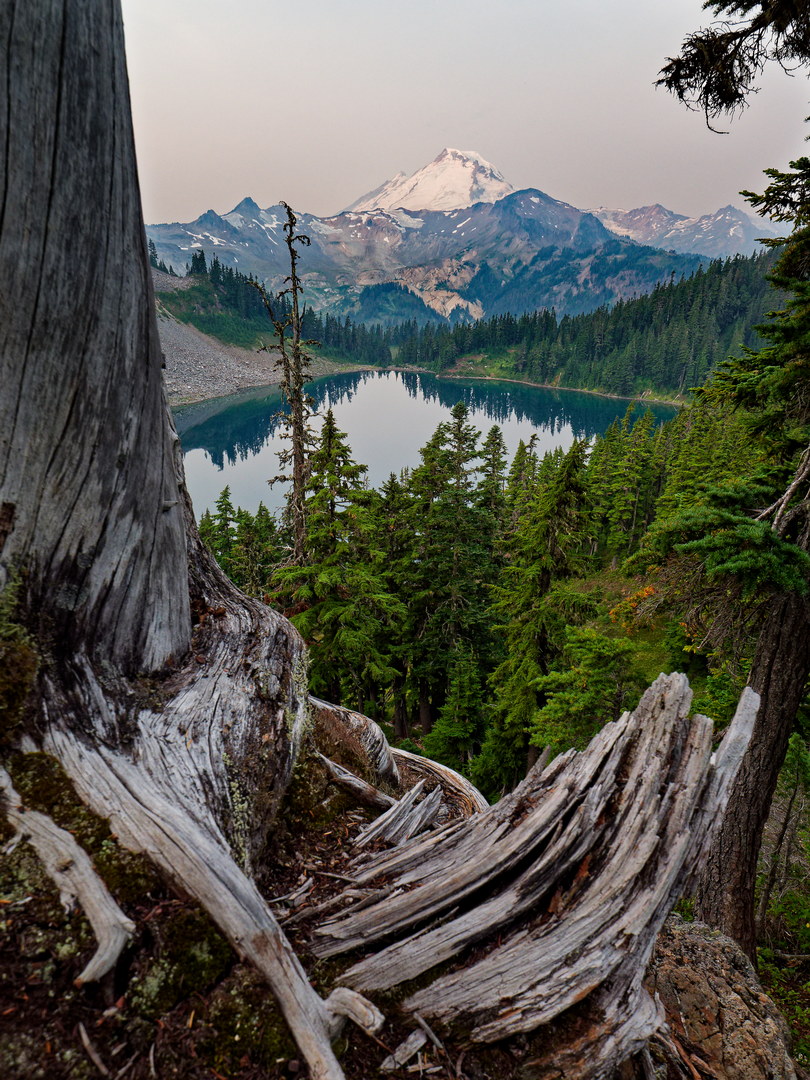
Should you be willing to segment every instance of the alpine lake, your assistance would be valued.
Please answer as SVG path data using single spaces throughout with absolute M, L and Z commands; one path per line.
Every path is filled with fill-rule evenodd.
M 567 449 L 575 439 L 593 439 L 627 411 L 629 401 L 575 391 L 550 389 L 506 381 L 441 378 L 431 374 L 397 371 L 362 371 L 320 377 L 307 385 L 314 404 L 313 428 L 317 431 L 328 408 L 332 408 L 338 427 L 347 434 L 355 461 L 368 466 L 368 485 L 378 488 L 391 474 L 420 464 L 420 452 L 440 423 L 450 420 L 450 409 L 461 400 L 468 406 L 470 422 L 485 435 L 493 423 L 501 426 L 510 461 L 521 439 L 527 443 L 534 436 L 538 454 L 560 447 Z M 278 451 L 288 443 L 281 438 L 278 416 L 283 404 L 277 385 L 175 408 L 174 417 L 183 450 L 186 480 L 197 516 L 212 508 L 225 485 L 230 487 L 232 503 L 254 513 L 261 501 L 273 512 L 283 505 L 285 484 L 267 485 L 279 472 Z M 675 407 L 644 403 L 636 409 L 649 408 L 660 421 L 671 418 Z

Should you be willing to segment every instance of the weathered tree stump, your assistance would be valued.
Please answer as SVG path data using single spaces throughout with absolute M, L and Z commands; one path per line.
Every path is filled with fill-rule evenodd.
M 641 983 L 658 931 L 706 848 L 749 739 L 759 699 L 747 690 L 718 752 L 712 753 L 710 720 L 689 716 L 691 693 L 684 675 L 660 676 L 633 713 L 605 727 L 583 753 L 565 753 L 544 770 L 535 769 L 517 790 L 488 811 L 375 858 L 356 875 L 356 885 L 370 887 L 378 880 L 386 886 L 381 901 L 352 912 L 352 905 L 317 929 L 313 949 L 320 956 L 334 955 L 393 939 L 389 945 L 357 962 L 343 977 L 365 992 L 406 983 L 443 964 L 458 963 L 406 999 L 405 1008 L 450 1026 L 461 1023 L 475 1041 L 492 1042 L 561 1020 L 572 1030 L 537 1067 L 536 1076 L 607 1077 L 626 1059 L 642 1050 L 662 1021 Z M 473 945 L 484 953 L 470 958 Z

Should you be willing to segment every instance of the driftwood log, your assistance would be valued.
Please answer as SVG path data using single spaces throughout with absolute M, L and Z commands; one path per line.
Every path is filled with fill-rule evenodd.
M 315 992 L 258 886 L 264 855 L 311 718 L 303 643 L 287 621 L 232 587 L 200 545 L 184 486 L 178 442 L 167 412 L 134 158 L 120 10 L 106 0 L 43 0 L 38 4 L 0 3 L 0 69 L 9 92 L 0 115 L 0 277 L 0 589 L 19 581 L 18 619 L 36 643 L 40 664 L 23 713 L 3 720 L 0 749 L 21 741 L 56 756 L 84 801 L 134 850 L 141 851 L 206 909 L 240 956 L 248 958 L 267 979 L 315 1080 L 339 1080 L 344 1075 L 330 1044 L 346 1015 L 373 1032 L 381 1017 L 356 989 L 402 982 L 441 963 L 446 969 L 408 999 L 408 1007 L 443 1024 L 468 1023 L 477 1039 L 500 1038 L 569 1016 L 578 1021 L 559 1039 L 555 1067 L 567 1076 L 600 1076 L 642 1045 L 659 1020 L 639 981 L 655 932 L 688 873 L 695 869 L 743 745 L 753 703 L 747 698 L 713 765 L 708 721 L 686 719 L 688 689 L 676 676 L 649 691 L 642 711 L 602 731 L 588 752 L 565 755 L 493 809 L 453 770 L 387 748 L 369 720 L 316 701 L 315 708 L 341 713 L 375 763 L 376 785 L 395 787 L 405 772 L 427 793 L 389 811 L 392 837 L 409 842 L 381 856 L 362 852 L 350 901 L 368 905 L 325 922 L 318 937 L 320 952 L 379 947 L 349 970 L 354 988 L 337 986 L 325 1001 Z M 436 803 L 448 822 L 424 838 L 410 839 L 412 813 L 426 826 Z M 104 956 L 112 957 L 104 923 L 127 930 L 112 906 L 95 920 Z M 3 799 L 16 827 L 26 816 L 8 785 Z M 64 837 L 54 836 L 68 857 L 80 862 Z M 32 818 L 31 839 L 47 825 Z M 83 892 L 90 910 L 95 883 Z

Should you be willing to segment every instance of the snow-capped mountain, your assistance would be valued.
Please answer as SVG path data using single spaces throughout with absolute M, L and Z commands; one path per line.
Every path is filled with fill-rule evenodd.
M 511 193 L 514 188 L 493 165 L 476 152 L 445 148 L 433 161 L 418 170 L 410 176 L 400 173 L 354 202 L 344 212 L 400 209 L 445 211 L 465 208 L 480 202 L 493 203 Z
M 763 225 L 732 206 L 692 219 L 657 205 L 628 210 L 579 210 L 536 189 L 514 190 L 495 167 L 476 153 L 445 148 L 432 162 L 407 177 L 402 173 L 356 201 L 349 209 L 328 218 L 298 213 L 299 229 L 311 238 L 298 266 L 310 306 L 368 322 L 378 321 L 467 319 L 553 307 L 559 315 L 588 311 L 651 290 L 657 282 L 692 272 L 708 258 L 758 251 L 757 237 L 769 234 Z M 280 205 L 262 209 L 249 197 L 223 216 L 209 210 L 192 222 L 146 226 L 160 258 L 181 273 L 196 248 L 266 282 L 270 289 L 281 289 L 290 267 L 282 227 L 287 215 Z
M 308 304 L 318 309 L 366 321 L 469 319 L 554 307 L 559 314 L 585 312 L 649 290 L 672 275 L 691 274 L 703 260 L 699 256 L 670 254 L 612 235 L 594 216 L 532 188 L 507 194 L 495 201 L 452 209 L 346 211 L 326 219 L 299 213 L 299 228 L 312 239 L 298 264 Z M 280 289 L 289 270 L 283 232 L 284 212 L 280 205 L 262 209 L 248 197 L 222 217 L 210 209 L 193 222 L 146 226 L 160 258 L 180 272 L 198 249 L 226 264 L 265 280 L 271 289 Z
M 726 206 L 711 214 L 693 217 L 678 214 L 658 204 L 628 210 L 612 209 L 601 207 L 590 210 L 611 232 L 643 244 L 683 253 L 699 253 L 715 258 L 739 254 L 749 255 L 763 248 L 757 241 L 760 237 L 770 237 L 775 235 L 771 228 L 731 205 Z

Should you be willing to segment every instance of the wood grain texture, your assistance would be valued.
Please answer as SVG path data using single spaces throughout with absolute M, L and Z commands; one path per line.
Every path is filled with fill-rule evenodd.
M 366 990 L 398 986 L 453 960 L 461 962 L 406 999 L 406 1008 L 452 1027 L 460 1022 L 476 1041 L 493 1042 L 563 1020 L 570 1029 L 531 1076 L 602 1079 L 643 1048 L 662 1020 L 640 983 L 660 926 L 706 852 L 749 741 L 759 697 L 747 689 L 717 754 L 712 754 L 712 723 L 702 716 L 689 717 L 691 693 L 685 676 L 661 676 L 645 694 L 635 712 L 604 728 L 584 752 L 564 754 L 543 771 L 536 768 L 516 791 L 488 811 L 375 858 L 356 877 L 356 884 L 370 886 L 384 880 L 387 896 L 352 913 L 351 906 L 319 928 L 313 949 L 320 955 L 331 955 L 392 938 L 394 943 L 356 963 L 344 976 L 350 984 Z M 465 952 L 475 943 L 484 953 L 473 961 Z
M 14 508 L 13 525 L 0 552 L 0 586 L 13 568 L 24 570 L 29 610 L 43 612 L 39 633 L 66 655 L 79 647 L 132 673 L 159 669 L 187 651 L 191 631 L 181 503 L 174 465 L 173 434 L 165 422 L 160 350 L 147 263 L 131 125 L 120 13 L 116 4 L 71 0 L 44 0 L 35 4 L 7 1 L 0 6 L 0 82 L 5 92 L 0 114 L 0 280 L 0 503 Z
M 319 714 L 327 715 L 347 728 L 360 742 L 376 775 L 377 783 L 385 783 L 395 788 L 400 785 L 400 777 L 395 758 L 395 753 L 390 746 L 382 730 L 376 722 L 361 713 L 329 703 L 313 696 L 311 702 L 316 718 Z

